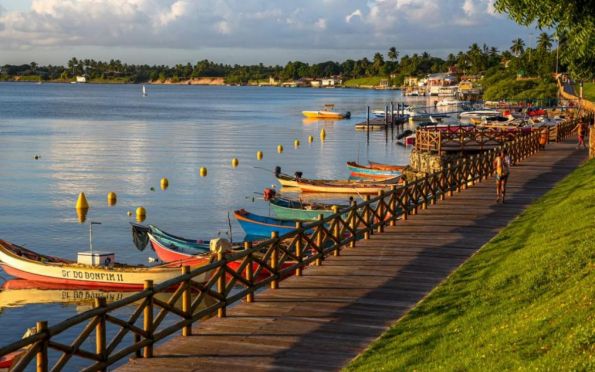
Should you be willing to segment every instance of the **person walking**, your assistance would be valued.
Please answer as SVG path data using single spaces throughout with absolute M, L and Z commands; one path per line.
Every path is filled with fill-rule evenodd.
M 586 150 L 586 145 L 584 141 L 584 140 L 586 129 L 582 118 L 580 118 L 576 126 L 576 127 L 572 130 L 577 132 L 578 141 L 577 145 L 577 149 L 579 149 L 582 145 Z
M 496 187 L 497 197 L 496 202 L 499 203 L 499 202 L 504 203 L 505 198 L 506 188 L 508 177 L 510 172 L 510 168 L 511 162 L 506 150 L 504 148 L 496 157 L 494 161 L 494 167 L 496 170 Z

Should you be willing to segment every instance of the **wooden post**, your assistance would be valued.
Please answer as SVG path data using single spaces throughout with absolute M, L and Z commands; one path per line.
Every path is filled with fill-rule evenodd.
M 48 342 L 46 338 L 41 342 L 41 346 L 36 356 L 36 368 L 37 372 L 48 372 Z M 47 321 L 38 321 L 36 324 L 36 333 L 38 334 L 47 332 L 48 326 Z
M 96 353 L 100 360 L 100 361 L 105 362 L 107 358 L 106 351 L 106 318 L 105 314 L 101 314 L 103 315 L 98 315 L 100 321 L 97 323 L 95 332 L 96 334 Z M 106 306 L 106 297 L 97 297 L 94 301 L 95 308 L 102 308 Z M 106 367 L 99 370 L 102 371 L 106 371 Z
M 270 265 L 273 270 L 272 275 L 278 276 L 278 272 L 279 248 L 278 250 L 279 244 L 278 237 L 279 235 L 277 231 L 273 231 L 270 238 L 274 240 L 273 245 L 273 249 L 271 253 L 270 260 Z M 276 278 L 271 282 L 270 287 L 272 289 L 278 289 L 279 285 L 279 281 Z
M 385 212 L 384 207 L 384 198 L 385 194 L 384 190 L 379 190 L 378 194 L 381 198 L 379 202 L 377 211 L 379 216 L 380 216 L 380 220 L 378 222 L 379 224 L 377 228 L 377 232 L 379 233 L 383 233 L 384 231 L 384 226 L 385 220 L 384 216 Z
M 391 191 L 390 204 L 389 206 L 391 211 L 390 226 L 395 226 L 398 217 L 396 200 L 397 196 L 396 185 L 392 185 L 391 187 Z
M 403 210 L 402 220 L 406 221 L 410 212 L 409 209 L 409 195 L 408 193 L 409 189 L 409 185 L 408 181 L 405 181 L 403 188 L 403 194 L 402 198 Z
M 446 179 L 448 190 L 448 196 L 451 197 L 454 195 L 453 185 L 451 183 L 453 177 L 452 176 L 452 164 L 450 161 L 447 165 L 447 174 Z
M 422 191 L 423 195 L 422 196 L 423 200 L 422 205 L 422 210 L 428 209 L 427 208 L 427 200 L 428 194 L 427 196 L 428 181 L 428 177 L 427 173 L 426 173 L 423 180 L 423 184 Z
M 370 222 L 370 215 L 369 210 L 370 206 L 369 205 L 370 197 L 369 195 L 365 195 L 365 200 L 364 215 L 363 217 L 365 225 L 364 239 L 369 241 L 371 233 Z
M 182 310 L 184 313 L 187 320 L 191 319 L 192 315 L 191 310 L 191 279 L 187 279 L 183 284 L 184 287 L 182 297 Z M 192 335 L 192 328 L 191 324 L 182 327 L 182 336 L 186 337 Z M 182 267 L 182 275 L 187 275 L 190 271 L 190 266 L 186 265 Z
M 340 228 L 338 220 L 340 218 L 339 211 L 339 207 L 335 205 L 332 206 L 333 213 L 335 216 L 335 225 L 333 231 L 333 235 L 336 240 L 340 242 L 341 240 L 340 232 Z M 335 256 L 339 256 L 340 254 L 340 244 L 336 242 L 336 247 L 332 254 Z
M 592 126 L 589 131 L 589 159 L 591 159 L 595 158 L 595 127 Z
M 220 275 L 217 281 L 217 293 L 222 296 L 225 296 L 225 283 L 226 275 L 224 265 L 218 267 Z M 225 300 L 223 306 L 218 309 L 217 317 L 221 318 L 226 317 L 226 305 Z M 224 259 L 224 253 L 224 251 L 217 252 L 217 261 L 221 263 Z
M 253 263 L 251 259 L 250 259 L 248 265 L 246 266 L 245 273 L 246 279 L 250 284 L 250 286 L 253 286 Z M 246 303 L 250 303 L 254 302 L 254 294 L 255 293 L 251 292 L 246 295 Z M 252 242 L 244 242 L 244 249 L 248 251 L 252 249 Z M 252 254 L 249 254 L 250 258 L 251 258 L 252 258 Z
M 147 298 L 147 303 L 144 309 L 144 313 L 143 330 L 146 332 L 151 343 L 144 348 L 143 353 L 144 358 L 153 358 L 153 280 L 145 280 L 144 285 L 144 290 L 151 290 Z
M 319 228 L 319 232 L 318 232 L 316 241 L 317 249 L 318 250 L 322 250 L 323 238 L 322 223 Z M 320 256 L 321 252 L 317 252 L 317 257 L 315 261 L 315 266 L 320 266 L 322 263 L 322 259 Z M 322 221 L 324 219 L 324 215 L 319 213 L 318 217 L 318 221 Z
M 298 257 L 301 263 L 301 261 L 303 253 L 302 233 L 301 229 L 303 228 L 303 225 L 301 221 L 296 221 L 295 226 L 298 231 L 297 239 L 296 242 L 295 247 L 295 251 L 296 257 Z M 295 271 L 295 275 L 298 276 L 302 276 L 302 267 L 298 267 Z
M 358 226 L 357 219 L 357 208 L 356 210 L 357 202 L 354 200 L 351 201 L 351 206 L 353 209 L 350 224 L 351 229 L 354 231 L 354 238 L 351 242 L 349 247 L 354 248 L 356 247 L 357 235 L 357 224 Z

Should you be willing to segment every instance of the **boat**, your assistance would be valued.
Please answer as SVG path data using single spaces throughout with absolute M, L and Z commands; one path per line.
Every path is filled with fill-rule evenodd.
M 399 183 L 401 179 L 400 177 L 395 177 L 385 181 L 366 182 L 360 181 L 339 180 L 330 182 L 322 180 L 307 180 L 301 179 L 294 181 L 295 187 L 299 188 L 302 192 L 333 193 L 356 194 L 376 194 L 381 191 L 389 190 L 391 186 Z
M 486 117 L 500 115 L 500 111 L 496 110 L 474 110 L 470 111 L 466 111 L 459 114 L 460 119 L 467 118 L 478 118 L 482 119 Z
M 349 111 L 342 113 L 334 111 L 334 104 L 326 104 L 322 110 L 316 111 L 302 111 L 303 115 L 308 118 L 327 119 L 348 119 L 351 117 L 351 113 Z
M 211 261 L 212 255 L 210 249 L 204 250 L 191 243 L 186 246 L 184 244 L 176 243 L 172 243 L 171 241 L 161 240 L 159 236 L 147 233 L 151 245 L 157 256 L 162 262 L 167 263 L 178 262 L 193 266 L 199 266 L 207 264 Z
M 335 185 L 343 185 L 352 186 L 383 183 L 390 184 L 395 184 L 399 182 L 399 177 L 394 175 L 380 176 L 373 180 L 352 180 L 348 179 L 338 180 L 313 179 L 303 178 L 302 176 L 302 172 L 295 172 L 294 177 L 281 172 L 280 167 L 275 168 L 275 175 L 279 183 L 284 187 L 296 187 L 301 188 L 301 185 L 305 183 Z
M 280 219 L 289 220 L 316 220 L 321 214 L 325 217 L 334 214 L 333 207 L 336 206 L 341 209 L 350 207 L 347 205 L 341 205 L 318 203 L 310 203 L 299 200 L 295 200 L 281 197 L 274 197 L 268 200 L 273 213 Z
M 144 97 L 148 96 L 147 91 L 145 85 L 143 85 L 142 88 L 142 96 Z
M 79 261 L 74 261 L 40 254 L 28 249 L 0 239 L 0 265 L 8 275 L 18 278 L 73 286 L 96 287 L 122 289 L 143 289 L 145 280 L 152 280 L 156 284 L 166 281 L 180 275 L 181 263 L 158 265 L 150 267 L 140 265 L 128 265 L 117 263 L 113 254 L 103 254 L 99 252 L 79 252 Z M 206 273 L 203 277 L 196 278 L 197 281 L 206 280 Z M 88 263 L 102 262 L 98 265 Z
M 190 239 L 183 238 L 164 231 L 153 225 L 144 225 L 131 222 L 133 239 L 137 248 L 142 251 L 149 241 L 149 233 L 156 237 L 161 241 L 168 245 L 179 246 L 185 249 L 191 249 L 195 251 L 195 254 L 202 253 L 210 251 L 210 240 Z
M 445 98 L 436 103 L 436 106 L 442 107 L 445 106 L 455 106 L 463 104 L 464 102 L 459 100 L 453 99 Z
M 291 232 L 295 230 L 296 220 L 286 220 L 270 217 L 257 215 L 249 212 L 243 209 L 234 211 L 235 217 L 246 234 L 250 237 L 271 237 L 272 232 L 277 232 L 281 235 Z M 308 235 L 312 230 L 307 230 Z
M 406 167 L 402 166 L 383 164 L 379 163 L 371 162 L 367 165 L 361 165 L 356 162 L 352 161 L 347 161 L 347 168 L 351 171 L 351 175 L 356 177 L 375 178 L 384 178 L 388 176 L 392 177 L 396 177 L 402 175 L 402 170 Z
M 433 113 L 423 112 L 417 111 L 416 107 L 409 107 L 405 108 L 404 113 L 404 114 L 408 115 L 410 120 L 418 121 L 421 120 L 426 120 L 430 118 L 430 117 L 439 118 L 447 118 L 448 116 L 447 114 L 439 113 Z

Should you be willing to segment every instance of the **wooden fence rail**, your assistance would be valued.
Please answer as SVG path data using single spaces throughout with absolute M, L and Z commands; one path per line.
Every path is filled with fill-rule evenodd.
M 26 347 L 26 350 L 13 367 L 13 371 L 23 371 L 35 358 L 37 371 L 62 370 L 73 357 L 89 360 L 85 371 L 102 371 L 128 355 L 148 358 L 152 357 L 155 343 L 179 331 L 184 337 L 192 334 L 191 324 L 207 316 L 225 317 L 227 306 L 243 299 L 249 302 L 257 301 L 256 290 L 266 287 L 278 288 L 282 279 L 293 274 L 300 276 L 307 265 L 322 265 L 326 256 L 339 254 L 344 247 L 355 247 L 359 239 L 369 239 L 371 235 L 383 232 L 386 225 L 394 226 L 398 220 L 407 220 L 409 215 L 415 215 L 420 208 L 424 209 L 491 176 L 494 171 L 495 149 L 454 162 L 443 170 L 379 193 L 373 197 L 367 196 L 362 203 L 353 202 L 350 207 L 340 210 L 326 218 L 320 215 L 318 220 L 310 223 L 296 222 L 296 230 L 281 236 L 274 232 L 270 240 L 256 244 L 245 243 L 245 249 L 238 253 L 219 252 L 216 260 L 205 266 L 193 270 L 182 266 L 180 276 L 156 285 L 146 280 L 145 290 L 107 305 L 104 298 L 98 299 L 94 308 L 50 327 L 46 322 L 38 322 L 36 334 L 0 348 L 0 357 Z M 514 164 L 540 150 L 540 132 L 532 132 L 504 144 Z M 63 332 L 78 326 L 83 328 L 71 342 L 65 344 Z M 136 303 L 136 308 L 128 318 L 123 319 L 116 314 L 117 310 Z M 569 121 L 559 125 L 559 135 L 568 135 L 575 124 Z M 60 355 L 51 368 L 48 357 L 48 349 L 56 350 Z M 106 331 L 107 325 L 118 328 L 112 339 L 107 340 Z M 176 322 L 163 324 L 167 315 L 176 317 Z M 232 269 L 226 264 L 233 261 L 240 261 L 239 267 Z M 206 273 L 208 278 L 205 283 L 194 280 Z M 168 300 L 159 299 L 156 294 L 168 294 Z M 131 343 L 123 343 L 126 335 L 132 339 Z M 89 344 L 94 344 L 96 350 L 87 350 Z

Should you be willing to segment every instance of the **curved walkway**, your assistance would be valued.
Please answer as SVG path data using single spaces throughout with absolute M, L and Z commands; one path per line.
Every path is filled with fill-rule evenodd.
M 256 303 L 242 303 L 228 309 L 228 318 L 215 318 L 195 324 L 191 337 L 176 337 L 155 349 L 155 357 L 151 359 L 133 359 L 120 369 L 124 371 L 157 370 L 235 370 L 338 370 L 357 355 L 393 323 L 519 214 L 534 200 L 542 195 L 579 165 L 586 157 L 586 151 L 576 151 L 572 140 L 549 145 L 546 150 L 538 153 L 512 169 L 506 204 L 495 204 L 495 182 L 491 179 L 435 205 L 406 221 L 400 221 L 396 227 L 386 228 L 386 233 L 373 235 L 371 240 L 358 242 L 357 247 L 344 249 L 339 257 L 329 257 L 322 266 L 305 269 L 303 277 L 292 277 L 280 283 L 280 289 L 264 291 L 256 295 Z

